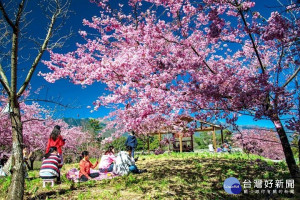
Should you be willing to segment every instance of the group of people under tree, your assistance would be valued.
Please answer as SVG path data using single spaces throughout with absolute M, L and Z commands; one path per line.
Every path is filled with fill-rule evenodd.
M 223 143 L 215 150 L 212 143 L 210 141 L 210 144 L 208 146 L 210 152 L 215 152 L 215 151 L 219 153 L 220 152 L 226 152 L 231 153 L 232 146 L 231 148 L 231 146 L 227 140 L 224 140 L 224 143 Z
M 137 140 L 133 130 L 129 135 L 125 143 L 126 151 L 121 151 L 115 156 L 115 151 L 113 146 L 109 146 L 101 158 L 100 164 L 98 160 L 94 165 L 90 160 L 88 151 L 84 151 L 81 153 L 81 157 L 79 165 L 80 169 L 79 174 L 79 180 L 82 182 L 98 177 L 101 173 L 105 173 L 112 172 L 117 175 L 125 175 L 129 173 L 142 173 L 148 170 L 139 170 L 135 164 L 138 158 L 134 159 L 134 151 L 137 145 Z M 63 165 L 62 147 L 65 143 L 65 141 L 60 134 L 60 126 L 55 126 L 49 138 L 45 156 L 44 157 L 40 171 L 40 177 L 43 179 L 52 179 L 56 178 L 58 183 L 60 183 L 60 169 Z M 98 165 L 99 163 L 99 171 L 91 173 L 91 169 L 95 169 Z

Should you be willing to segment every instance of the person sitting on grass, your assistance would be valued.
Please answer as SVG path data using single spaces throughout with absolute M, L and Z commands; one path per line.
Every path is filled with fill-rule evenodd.
M 139 170 L 135 164 L 135 160 L 134 159 L 131 155 L 132 151 L 132 147 L 130 146 L 126 146 L 126 151 L 122 151 L 118 153 L 115 164 L 113 168 L 113 172 L 116 174 L 121 175 L 125 175 L 129 173 L 129 172 L 136 173 L 142 173 L 148 171 L 146 170 Z
M 108 149 L 101 158 L 99 166 L 99 169 L 101 173 L 112 172 L 113 170 L 113 166 L 114 166 L 113 162 L 115 162 L 116 158 L 114 154 L 114 148 L 113 146 L 109 146 Z
M 45 154 L 44 159 L 41 166 L 39 174 L 42 179 L 52 179 L 56 178 L 57 180 L 57 184 L 59 184 L 61 183 L 60 178 L 60 168 L 62 167 L 61 163 L 61 159 L 57 151 L 57 147 L 53 146 L 51 148 L 50 146 L 48 153 Z
M 231 147 L 228 143 L 226 139 L 223 144 L 223 146 L 222 151 L 225 152 L 231 153 Z
M 80 167 L 79 178 L 81 182 L 84 182 L 90 180 L 99 176 L 99 173 L 90 173 L 90 169 L 92 168 L 93 169 L 97 166 L 99 162 L 97 161 L 94 166 L 89 160 L 89 152 L 87 151 L 83 151 L 82 153 L 82 157 L 79 165 Z

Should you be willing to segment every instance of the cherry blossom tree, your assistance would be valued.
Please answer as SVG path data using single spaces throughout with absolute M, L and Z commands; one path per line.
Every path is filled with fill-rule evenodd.
M 66 143 L 63 148 L 65 153 L 65 151 L 72 153 L 78 153 L 77 150 L 84 144 L 89 143 L 91 138 L 88 132 L 83 131 L 83 127 L 78 126 L 70 127 L 67 123 L 60 119 L 52 119 L 52 113 L 47 110 L 42 108 L 36 101 L 29 105 L 24 102 L 26 102 L 26 98 L 23 99 L 21 99 L 20 106 L 22 115 L 23 131 L 23 142 L 30 152 L 34 152 L 39 151 L 44 153 L 46 149 L 47 143 L 52 130 L 55 125 L 59 125 L 61 127 L 62 133 L 63 138 L 66 139 Z M 1 121 L 0 122 L 0 137 L 3 138 L 0 142 L 1 148 L 0 153 L 11 153 L 12 147 L 11 123 L 9 119 L 9 113 L 5 112 L 1 112 L 0 117 Z M 0 110 L 4 111 L 7 104 L 7 98 L 1 96 L 0 105 Z M 30 160 L 31 162 L 30 168 L 32 168 L 35 157 L 34 155 Z
M 295 107 L 295 79 L 299 74 L 299 49 L 300 24 L 298 7 L 291 5 L 282 12 L 272 12 L 269 17 L 255 11 L 255 2 L 245 0 L 205 0 L 197 2 L 186 0 L 130 0 L 127 6 L 119 4 L 117 10 L 107 1 L 91 1 L 97 3 L 100 8 L 100 16 L 88 20 L 84 19 L 83 24 L 97 31 L 98 35 L 84 31 L 79 32 L 87 42 L 83 44 L 77 44 L 78 48 L 73 52 L 62 54 L 51 52 L 51 61 L 45 61 L 51 72 L 41 74 L 50 82 L 54 82 L 58 79 L 69 77 L 74 84 L 90 85 L 97 80 L 107 84 L 108 93 L 101 96 L 95 102 L 95 111 L 101 106 L 115 106 L 116 110 L 110 114 L 111 121 L 106 128 L 113 128 L 117 130 L 113 136 L 118 137 L 125 131 L 136 130 L 138 134 L 145 134 L 149 132 L 176 125 L 183 127 L 186 125 L 184 121 L 180 122 L 181 116 L 188 115 L 206 121 L 213 119 L 225 118 L 228 123 L 235 123 L 240 114 L 250 115 L 257 119 L 267 119 L 273 122 L 279 137 L 291 176 L 299 182 L 299 169 L 295 161 L 287 136 L 282 118 L 288 115 L 292 115 Z M 297 126 L 297 122 L 289 124 L 293 128 Z M 112 137 L 106 140 L 111 141 Z
M 271 130 L 251 129 L 245 129 L 247 130 L 242 130 L 238 133 L 233 136 L 233 138 L 234 144 L 238 146 L 248 153 L 256 154 L 265 157 L 275 160 L 281 160 L 285 158 L 282 146 L 276 132 Z

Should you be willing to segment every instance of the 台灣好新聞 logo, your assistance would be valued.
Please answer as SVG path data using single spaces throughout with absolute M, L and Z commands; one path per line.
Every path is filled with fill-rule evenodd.
M 242 190 L 240 182 L 238 181 L 239 180 L 233 177 L 231 177 L 227 178 L 224 182 L 223 187 L 226 192 L 230 194 L 237 194 L 241 193 Z

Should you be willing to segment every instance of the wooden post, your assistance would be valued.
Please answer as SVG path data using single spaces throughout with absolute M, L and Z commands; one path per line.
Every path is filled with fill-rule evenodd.
M 159 145 L 161 148 L 161 142 L 160 144 L 161 140 L 161 133 L 159 133 Z
M 215 128 L 213 125 L 213 145 L 215 152 L 217 148 L 216 145 L 216 137 Z
M 147 137 L 147 144 L 148 150 L 148 154 L 150 154 L 150 140 L 149 142 L 150 139 L 148 134 Z
M 182 153 L 182 135 L 179 136 L 180 148 L 180 153 Z
M 191 134 L 191 148 L 194 153 L 193 139 L 193 134 Z
M 223 129 L 222 130 L 221 128 L 221 139 L 223 145 L 224 142 Z

